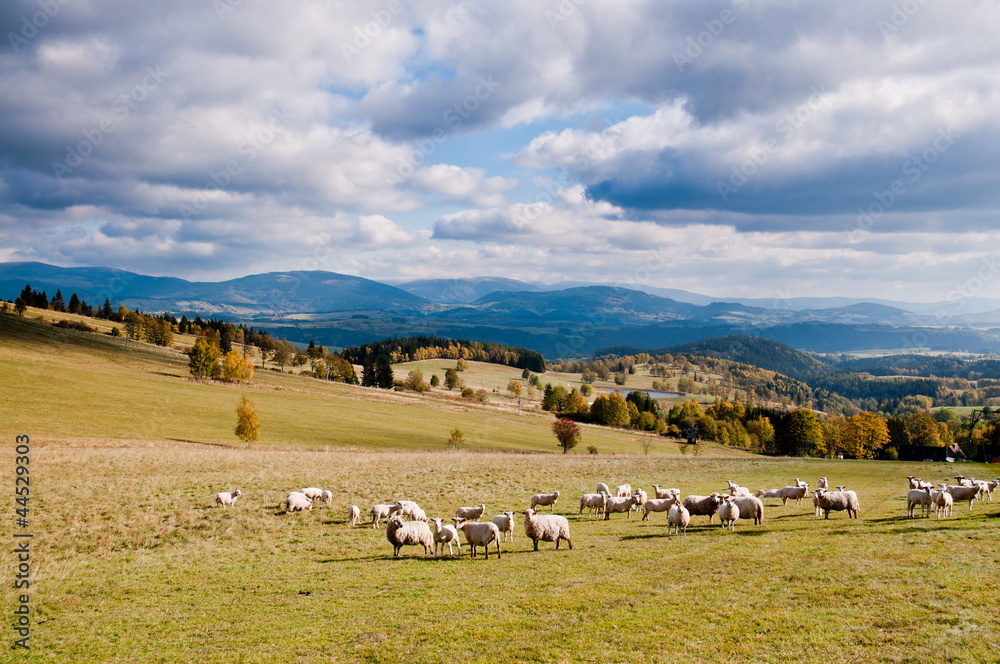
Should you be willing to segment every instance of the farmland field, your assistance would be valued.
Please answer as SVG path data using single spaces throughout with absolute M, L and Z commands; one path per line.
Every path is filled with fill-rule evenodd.
M 0 317 L 0 401 L 8 461 L 0 467 L 2 486 L 14 488 L 14 434 L 31 434 L 32 649 L 16 661 L 89 662 L 550 662 L 887 661 L 996 662 L 1000 501 L 957 505 L 952 518 L 905 518 L 906 475 L 941 481 L 958 474 L 995 477 L 995 468 L 978 464 L 880 462 L 758 457 L 702 444 L 696 448 L 657 440 L 646 456 L 635 433 L 585 427 L 583 446 L 594 443 L 602 453 L 557 453 L 547 417 L 462 402 L 443 394 L 427 397 L 371 390 L 265 371 L 252 389 L 190 381 L 181 355 L 139 344 L 126 355 L 112 340 Z M 677 486 L 686 495 L 722 491 L 728 478 L 753 489 L 780 487 L 799 477 L 813 484 L 820 475 L 859 492 L 862 518 L 815 519 L 812 506 L 767 501 L 763 526 L 740 522 L 731 534 L 694 516 L 686 537 L 666 536 L 665 515 L 599 520 L 577 515 L 578 498 L 598 483 Z M 395 560 L 383 530 L 346 525 L 346 508 L 406 498 L 418 501 L 430 516 L 450 517 L 458 506 L 487 503 L 487 515 L 526 508 L 531 494 L 560 491 L 555 511 L 569 517 L 574 549 L 543 543 L 535 553 L 520 526 L 500 559 L 432 558 L 409 546 Z M 236 448 L 233 410 L 242 392 L 257 402 L 265 429 L 261 442 Z M 280 509 L 286 491 L 312 485 L 332 490 L 334 503 L 287 516 Z M 213 494 L 239 488 L 245 493 L 230 510 L 214 506 Z M 449 430 L 463 429 L 468 442 L 461 451 L 444 450 Z M 8 552 L 4 562 L 11 577 L 15 557 Z M 8 585 L 7 606 L 14 607 L 14 590 Z

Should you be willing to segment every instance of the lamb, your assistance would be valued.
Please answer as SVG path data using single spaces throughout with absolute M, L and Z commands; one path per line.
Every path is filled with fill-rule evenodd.
M 426 521 L 408 521 L 404 522 L 400 514 L 395 514 L 388 519 L 386 533 L 388 541 L 393 545 L 394 557 L 398 557 L 401 547 L 408 545 L 422 545 L 426 556 L 434 551 L 434 537 Z
M 951 494 L 954 502 L 969 501 L 969 511 L 971 511 L 973 502 L 977 499 L 979 492 L 979 486 L 952 486 L 944 483 L 943 490 Z
M 908 518 L 914 518 L 913 511 L 917 505 L 921 505 L 921 516 L 929 516 L 932 503 L 931 489 L 926 488 L 922 489 L 912 489 L 907 492 L 907 508 Z
M 723 500 L 718 509 L 721 523 L 723 529 L 734 530 L 736 521 L 740 518 L 740 509 L 733 501 L 732 496 L 726 496 Z
M 817 489 L 814 493 L 814 499 L 819 509 L 823 511 L 824 515 L 828 520 L 830 511 L 848 511 L 848 518 L 858 518 L 859 505 L 856 493 L 853 491 L 841 491 L 831 492 L 824 489 Z
M 946 517 L 951 516 L 953 511 L 953 497 L 951 493 L 941 490 L 943 491 L 936 492 L 934 503 L 936 508 L 936 514 L 937 518 L 941 518 L 942 514 Z
M 378 504 L 371 507 L 370 514 L 372 518 L 372 528 L 374 529 L 379 527 L 381 518 L 387 519 L 396 513 L 400 511 L 400 508 L 396 505 Z
M 434 557 L 437 558 L 438 547 L 440 544 L 441 555 L 443 556 L 444 545 L 447 544 L 449 548 L 449 555 L 453 555 L 453 543 L 458 546 L 459 556 L 461 556 L 461 545 L 457 530 L 454 525 L 448 524 L 442 525 L 442 518 L 434 518 L 429 521 L 434 523 L 432 532 L 434 541 Z
M 506 542 L 509 534 L 510 542 L 513 542 L 514 534 L 514 511 L 507 511 L 495 516 L 492 520 L 497 526 L 500 532 L 504 534 L 504 542 Z
M 732 502 L 738 507 L 741 517 L 747 519 L 753 518 L 755 526 L 762 524 L 764 509 L 763 502 L 758 498 L 754 496 L 738 496 L 732 498 Z
M 551 494 L 536 494 L 531 497 L 531 509 L 533 509 L 537 506 L 541 506 L 550 505 L 550 511 L 554 511 L 554 506 L 561 492 L 557 491 Z
M 722 502 L 723 498 L 719 493 L 713 493 L 709 496 L 705 496 L 691 495 L 686 497 L 683 502 L 684 506 L 691 516 L 704 515 L 709 515 L 709 523 L 712 523 L 713 516 L 718 509 Z
M 568 519 L 560 515 L 540 515 L 532 509 L 524 510 L 524 523 L 526 536 L 533 540 L 534 551 L 538 551 L 538 541 L 555 542 L 558 551 L 560 540 L 566 540 L 571 550 L 572 548 Z
M 808 490 L 808 483 L 801 483 L 796 486 L 787 486 L 782 489 L 782 504 L 786 505 L 788 499 L 794 499 L 798 505 L 801 505 L 802 500 Z
M 781 498 L 783 489 L 777 489 L 765 490 L 761 489 L 754 493 L 753 495 L 759 498 Z
M 686 529 L 690 522 L 690 514 L 683 504 L 679 502 L 672 505 L 668 513 L 668 536 L 673 528 L 674 533 L 686 535 Z M 680 532 L 683 527 L 683 533 Z
M 597 493 L 605 492 L 609 495 L 611 494 L 610 489 L 608 485 L 604 483 L 598 483 L 596 489 Z
M 616 496 L 607 498 L 604 511 L 605 515 L 605 520 L 610 520 L 610 513 L 618 513 L 627 512 L 629 520 L 631 517 L 631 510 L 637 505 L 638 497 L 636 496 L 622 497 Z
M 617 487 L 616 494 L 617 497 L 630 497 L 633 493 L 632 488 L 630 484 L 624 484 Z
M 482 505 L 471 507 L 459 507 L 456 511 L 456 515 L 470 521 L 478 521 L 483 515 L 486 508 L 486 504 L 480 504 Z
M 492 522 L 469 522 L 460 517 L 454 517 L 455 529 L 462 531 L 471 549 L 472 557 L 476 558 L 478 546 L 484 546 L 487 560 L 489 556 L 489 545 L 495 541 L 497 548 L 497 557 L 501 558 L 500 543 L 500 534 L 498 526 Z
M 286 513 L 303 510 L 307 509 L 311 511 L 312 507 L 312 501 L 304 494 L 300 492 L 292 491 L 287 493 L 286 498 Z
M 321 493 L 320 499 L 324 504 L 329 506 L 332 502 L 333 496 L 332 492 L 328 490 L 323 490 L 322 495 Z
M 644 512 L 642 520 L 648 520 L 650 512 L 665 512 L 678 502 L 678 497 L 674 496 L 667 498 L 662 498 L 648 499 L 644 505 Z
M 416 502 L 405 500 L 398 500 L 395 505 L 402 516 L 407 516 L 412 520 L 421 521 L 425 522 L 428 520 L 426 514 L 419 506 Z
M 655 498 L 661 499 L 664 498 L 668 498 L 672 495 L 679 496 L 680 494 L 680 490 L 676 488 L 661 489 L 659 484 L 653 484 Z
M 348 510 L 348 521 L 350 526 L 353 527 L 360 524 L 360 511 L 359 507 L 355 505 L 351 505 Z
M 606 503 L 606 501 L 609 495 L 606 491 L 594 494 L 584 494 L 580 500 L 580 510 L 578 514 L 581 514 L 585 508 L 589 508 L 589 512 L 592 517 L 596 508 L 597 513 L 603 513 Z
M 234 504 L 237 498 L 242 495 L 242 491 L 238 489 L 232 492 L 221 492 L 216 495 L 215 500 L 217 505 L 221 505 L 225 508 Z
M 314 487 L 307 487 L 309 488 L 304 488 L 299 491 L 301 493 L 312 501 L 316 500 L 321 499 L 323 493 L 322 489 Z

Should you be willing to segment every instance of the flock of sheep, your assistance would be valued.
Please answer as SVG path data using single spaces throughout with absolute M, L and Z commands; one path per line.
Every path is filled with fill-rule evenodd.
M 809 493 L 809 484 L 795 477 L 794 483 L 777 489 L 754 492 L 729 480 L 727 489 L 706 496 L 690 495 L 681 500 L 681 490 L 652 485 L 652 498 L 641 488 L 633 490 L 630 484 L 619 485 L 613 495 L 607 483 L 598 483 L 595 493 L 583 494 L 580 499 L 578 517 L 587 509 L 589 515 L 610 519 L 611 515 L 625 513 L 630 520 L 633 510 L 643 511 L 642 520 L 648 520 L 652 513 L 667 513 L 668 534 L 685 535 L 692 516 L 707 516 L 710 525 L 717 512 L 723 529 L 733 530 L 741 518 L 761 525 L 764 515 L 764 499 L 780 499 L 785 506 L 792 499 L 798 506 Z M 444 555 L 444 546 L 448 546 L 449 555 L 454 555 L 455 546 L 462 555 L 461 532 L 474 559 L 481 546 L 488 560 L 491 545 L 495 545 L 497 558 L 501 556 L 500 542 L 514 541 L 515 511 L 504 511 L 487 522 L 480 522 L 486 512 L 486 504 L 458 507 L 450 525 L 441 518 L 429 518 L 415 501 L 400 500 L 393 504 L 375 504 L 369 511 L 372 529 L 376 529 L 386 519 L 386 535 L 396 557 L 403 546 L 422 545 L 425 554 Z M 989 482 L 958 476 L 958 485 L 942 483 L 935 489 L 933 484 L 911 476 L 907 496 L 907 515 L 912 518 L 916 506 L 921 506 L 921 514 L 929 516 L 932 505 L 940 516 L 949 516 L 955 501 L 969 501 L 970 512 L 974 500 L 992 497 L 992 492 L 1000 483 L 1000 479 Z M 563 540 L 572 548 L 569 523 L 565 516 L 553 514 L 560 492 L 530 496 L 530 507 L 522 512 L 525 533 L 538 551 L 538 541 L 555 542 L 557 550 Z M 811 492 L 815 515 L 827 518 L 832 511 L 846 511 L 849 518 L 858 518 L 859 506 L 857 494 L 843 486 L 830 491 L 827 477 L 820 477 L 817 489 Z M 286 493 L 285 513 L 311 509 L 315 500 L 330 506 L 333 496 L 331 491 L 311 487 Z M 216 505 L 231 507 L 243 492 L 238 490 L 216 494 Z M 353 527 L 361 524 L 361 509 L 353 505 L 348 508 L 348 524 Z M 550 514 L 540 514 L 535 508 L 550 506 Z

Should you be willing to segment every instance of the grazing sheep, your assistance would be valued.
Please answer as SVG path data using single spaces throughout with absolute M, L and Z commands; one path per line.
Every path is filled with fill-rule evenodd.
M 678 502 L 678 496 L 672 496 L 667 498 L 660 498 L 648 499 L 644 505 L 644 512 L 642 520 L 648 520 L 650 512 L 667 512 L 672 506 Z
M 942 489 L 951 494 L 954 502 L 968 501 L 969 505 L 969 511 L 971 511 L 973 502 L 977 499 L 979 492 L 979 486 L 955 486 L 944 484 Z
M 734 530 L 736 521 L 740 518 L 740 509 L 733 501 L 732 496 L 726 496 L 723 500 L 718 509 L 721 524 L 723 529 Z
M 300 492 L 292 491 L 287 493 L 286 498 L 286 513 L 303 510 L 307 509 L 311 511 L 312 507 L 312 502 L 306 495 Z
M 514 511 L 507 511 L 495 516 L 492 520 L 494 524 L 496 524 L 500 532 L 504 534 L 504 542 L 506 542 L 509 534 L 510 542 L 513 542 L 514 534 Z
M 216 495 L 215 500 L 217 505 L 221 505 L 225 508 L 234 504 L 237 498 L 242 495 L 242 491 L 238 489 L 232 492 L 221 492 Z
M 458 545 L 459 556 L 461 556 L 461 545 L 457 530 L 454 525 L 448 524 L 442 525 L 442 518 L 433 518 L 428 521 L 433 522 L 432 532 L 434 541 L 434 557 L 436 558 L 438 554 L 438 547 L 440 544 L 441 555 L 443 556 L 444 545 L 447 544 L 449 548 L 449 555 L 454 555 L 452 544 Z
M 732 498 L 732 502 L 739 508 L 741 518 L 748 519 L 752 518 L 755 525 L 760 525 L 763 519 L 764 509 L 763 502 L 758 498 L 754 496 L 737 496 Z
M 422 545 L 426 556 L 434 551 L 434 537 L 427 523 L 423 521 L 410 521 L 404 522 L 399 514 L 395 514 L 388 519 L 386 532 L 387 538 L 394 548 L 394 557 L 398 557 L 401 547 L 408 545 Z
M 761 498 L 781 498 L 783 489 L 777 489 L 765 490 L 761 489 L 754 493 L 754 496 Z
M 633 493 L 632 488 L 630 484 L 624 484 L 617 487 L 616 494 L 617 497 L 630 497 Z
M 605 520 L 610 520 L 610 513 L 618 513 L 627 512 L 629 520 L 631 517 L 631 510 L 637 505 L 638 497 L 636 496 L 622 497 L 616 496 L 607 498 L 605 506 Z
M 478 546 L 484 546 L 487 560 L 489 556 L 489 545 L 495 541 L 497 548 L 497 557 L 501 558 L 500 543 L 500 534 L 498 526 L 492 522 L 469 522 L 460 517 L 454 517 L 455 529 L 462 531 L 471 549 L 472 557 L 476 558 Z
M 314 487 L 307 487 L 309 488 L 304 488 L 299 491 L 301 493 L 312 501 L 316 500 L 321 499 L 323 493 L 322 489 Z
M 398 505 L 378 504 L 371 507 L 370 514 L 372 518 L 372 528 L 374 529 L 379 527 L 381 518 L 387 519 L 401 510 Z
M 841 491 L 831 492 L 824 489 L 817 489 L 814 493 L 814 499 L 819 509 L 823 511 L 824 515 L 828 520 L 830 511 L 847 511 L 849 518 L 857 518 L 859 507 L 857 496 L 854 491 Z
M 661 489 L 659 484 L 653 484 L 654 492 L 654 496 L 659 499 L 672 497 L 670 495 L 678 496 L 678 498 L 680 494 L 680 490 L 676 488 Z
M 589 513 L 592 517 L 596 509 L 597 513 L 603 513 L 606 503 L 606 501 L 609 495 L 606 491 L 594 494 L 584 494 L 580 500 L 580 510 L 578 514 L 581 514 L 585 508 L 589 508 Z
M 690 522 L 690 514 L 683 504 L 679 502 L 672 505 L 668 513 L 668 536 L 673 528 L 674 533 L 686 535 L 686 529 Z M 680 531 L 683 527 L 683 532 Z
M 932 501 L 931 489 L 926 488 L 922 489 L 912 489 L 907 492 L 907 508 L 908 518 L 914 518 L 914 509 L 917 505 L 921 506 L 921 517 L 925 516 L 929 517 Z
M 355 505 L 351 505 L 348 510 L 348 522 L 351 527 L 359 525 L 360 521 L 360 511 L 359 507 Z
M 606 492 L 609 496 L 611 493 L 610 489 L 607 484 L 603 483 L 598 483 L 596 489 L 596 493 Z
M 558 551 L 560 540 L 566 540 L 571 550 L 572 546 L 569 528 L 569 522 L 565 517 L 558 515 L 540 515 L 532 509 L 524 510 L 524 523 L 526 536 L 533 540 L 534 551 L 538 551 L 538 541 L 555 542 Z
M 541 506 L 550 505 L 550 511 L 554 511 L 554 506 L 561 492 L 557 491 L 551 494 L 536 494 L 531 497 L 530 504 L 531 509 L 533 509 L 537 506 Z
M 426 522 L 428 520 L 426 514 L 415 501 L 399 500 L 395 505 L 402 516 L 406 516 L 413 520 Z
M 705 496 L 691 495 L 686 497 L 683 502 L 684 506 L 691 516 L 705 515 L 709 516 L 709 523 L 712 523 L 713 516 L 718 509 L 722 502 L 723 498 L 719 493 L 713 493 L 709 496 Z
M 782 489 L 782 504 L 786 505 L 788 499 L 794 499 L 798 505 L 801 505 L 802 500 L 808 490 L 808 483 L 801 483 L 796 486 L 787 486 Z
M 483 515 L 486 508 L 486 504 L 480 504 L 482 505 L 471 507 L 459 507 L 456 511 L 456 515 L 470 521 L 478 521 Z
M 941 518 L 943 513 L 945 518 L 951 516 L 953 511 L 953 498 L 952 494 L 946 491 L 937 491 L 934 502 L 936 510 L 936 514 L 937 518 Z
M 331 491 L 327 490 L 323 490 L 322 495 L 321 493 L 320 499 L 324 504 L 328 506 L 332 504 L 333 495 Z

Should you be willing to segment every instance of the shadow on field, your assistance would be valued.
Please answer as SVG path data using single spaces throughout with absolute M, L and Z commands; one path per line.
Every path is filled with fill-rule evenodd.
M 190 440 L 189 439 L 167 438 L 167 440 L 184 443 L 207 446 L 218 447 L 229 449 L 236 449 L 236 447 L 231 445 Z

